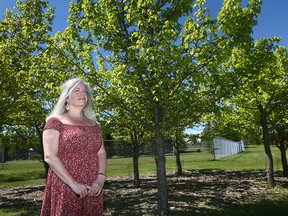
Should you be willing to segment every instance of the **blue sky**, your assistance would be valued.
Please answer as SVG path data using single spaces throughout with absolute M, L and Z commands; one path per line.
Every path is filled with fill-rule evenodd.
M 253 35 L 254 39 L 257 39 L 265 37 L 279 36 L 283 38 L 279 45 L 283 45 L 288 47 L 288 0 L 263 0 L 262 9 L 261 13 L 258 19 L 258 25 L 254 27 L 254 33 Z M 51 6 L 56 7 L 55 19 L 54 22 L 53 31 L 60 31 L 64 30 L 67 25 L 67 21 L 69 4 L 70 0 L 50 0 Z M 224 0 L 207 0 L 208 6 L 210 9 L 213 16 L 216 16 Z M 4 12 L 7 8 L 13 8 L 17 0 L 0 0 L 0 19 L 2 19 Z M 193 129 L 189 129 L 186 133 L 200 133 L 203 128 L 201 127 L 196 127 Z M 243 0 L 243 3 L 247 3 L 249 0 Z
M 286 0 L 263 0 L 262 11 L 259 17 L 258 21 L 258 25 L 254 27 L 254 38 L 256 39 L 265 37 L 280 36 L 282 37 L 281 45 L 288 47 L 288 1 Z M 53 30 L 56 31 L 63 30 L 67 24 L 68 9 L 70 0 L 50 0 L 51 6 L 56 6 L 56 11 Z M 4 12 L 6 8 L 12 8 L 15 4 L 17 0 L 0 0 L 0 16 L 2 20 Z M 220 8 L 222 4 L 223 0 L 207 0 L 208 6 L 211 10 L 214 15 L 216 15 Z M 243 0 L 244 3 L 248 2 L 248 0 Z

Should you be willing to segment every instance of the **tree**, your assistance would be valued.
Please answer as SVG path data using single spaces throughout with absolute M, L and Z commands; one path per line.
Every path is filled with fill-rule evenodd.
M 273 128 L 276 133 L 272 133 L 271 137 L 273 138 L 271 140 L 273 144 L 275 144 L 280 151 L 282 166 L 282 170 L 283 176 L 288 177 L 288 166 L 287 162 L 286 151 L 288 147 L 288 141 L 287 143 L 288 137 L 287 124 L 278 124 Z
M 175 156 L 176 163 L 177 167 L 177 175 L 179 176 L 183 174 L 182 166 L 180 156 L 180 149 L 181 145 L 183 142 L 184 135 L 183 133 L 183 129 L 179 128 L 175 129 L 176 130 L 171 129 L 171 130 L 173 134 L 169 136 L 173 137 L 172 138 L 173 153 Z
M 52 26 L 54 15 L 54 8 L 49 8 L 49 2 L 44 0 L 30 0 L 28 1 L 17 1 L 14 11 L 10 9 L 6 11 L 3 19 L 0 23 L 0 60 L 1 74 L 0 81 L 1 85 L 0 98 L 0 103 L 1 107 L 0 114 L 0 136 L 1 141 L 3 137 L 3 126 L 16 127 L 25 127 L 26 129 L 35 131 L 34 136 L 38 136 L 38 146 L 34 148 L 43 156 L 42 131 L 46 116 L 56 102 L 62 82 L 67 79 L 77 75 L 83 75 L 84 70 L 79 69 L 78 59 L 72 52 L 73 48 L 66 46 L 64 50 L 60 32 L 51 37 Z M 44 163 L 46 170 L 48 170 L 48 166 Z M 29 148 L 30 143 L 25 148 Z
M 288 56 L 288 52 L 286 47 L 277 47 L 274 54 L 276 57 L 276 62 L 273 66 L 272 70 L 278 74 L 280 79 L 282 75 L 283 80 L 279 79 L 275 86 L 277 88 L 276 92 L 273 92 L 274 96 L 273 97 L 273 104 L 274 104 L 271 114 L 270 112 L 269 123 L 270 127 L 269 134 L 271 138 L 270 142 L 276 145 L 280 151 L 281 155 L 281 159 L 283 170 L 283 176 L 288 176 L 288 168 L 286 155 L 286 151 L 288 146 L 288 141 L 287 143 L 288 137 L 287 124 L 288 122 L 287 117 L 288 111 L 287 106 L 288 102 L 287 91 L 287 75 Z
M 211 19 L 204 0 L 193 1 L 189 0 L 174 1 L 170 0 L 163 1 L 101 0 L 96 2 L 91 0 L 79 1 L 71 5 L 69 19 L 70 25 L 66 30 L 71 34 L 65 36 L 70 38 L 81 59 L 81 64 L 86 66 L 86 76 L 93 81 L 99 94 L 98 101 L 105 102 L 107 108 L 111 113 L 124 112 L 149 131 L 154 134 L 155 159 L 157 172 L 158 198 L 158 210 L 160 215 L 166 215 L 168 211 L 168 195 L 165 165 L 164 138 L 165 131 L 169 131 L 171 127 L 184 127 L 193 123 L 198 123 L 202 114 L 210 110 L 216 102 L 221 97 L 222 83 L 217 81 L 220 73 L 219 65 L 229 54 L 231 46 L 242 42 L 242 37 L 249 37 L 255 22 L 253 18 L 259 11 L 259 1 L 251 1 L 248 8 L 241 10 L 240 1 L 225 1 L 222 15 L 217 21 Z M 192 11 L 192 3 L 194 3 L 195 14 L 187 19 L 183 27 L 179 20 Z M 243 32 L 243 25 L 235 30 L 235 23 L 239 25 L 245 20 Z M 235 21 L 232 29 L 231 20 Z M 98 68 L 94 65 L 98 62 Z
M 43 99 L 40 92 L 43 92 L 44 81 L 43 77 L 45 74 L 39 65 L 41 55 L 45 49 L 45 45 L 49 38 L 48 32 L 51 30 L 54 8 L 48 8 L 48 1 L 32 0 L 30 1 L 17 1 L 14 12 L 10 9 L 6 11 L 3 19 L 0 23 L 0 60 L 1 74 L 0 81 L 1 85 L 0 98 L 0 133 L 3 137 L 3 126 L 10 126 L 25 125 L 29 128 L 35 125 L 39 126 L 43 124 Z
M 247 112 L 253 114 L 252 120 L 256 120 L 262 131 L 263 142 L 267 160 L 267 175 L 268 183 L 271 187 L 275 185 L 273 166 L 273 159 L 270 147 L 271 141 L 269 137 L 273 123 L 278 121 L 286 115 L 279 116 L 279 110 L 283 110 L 283 106 L 286 106 L 287 96 L 283 97 L 283 93 L 287 87 L 287 59 L 286 48 L 277 46 L 274 44 L 279 41 L 279 38 L 273 37 L 275 38 L 265 38 L 257 40 L 254 44 L 254 46 L 247 50 L 241 49 L 235 49 L 232 58 L 233 72 L 238 76 L 238 85 L 237 90 L 235 89 L 236 96 L 229 101 L 237 107 L 240 107 Z
M 147 134 L 147 129 L 146 132 L 142 125 L 138 124 L 129 116 L 122 112 L 117 114 L 114 109 L 113 115 L 105 112 L 106 107 L 105 105 L 102 109 L 101 122 L 104 122 L 102 130 L 107 131 L 113 131 L 113 135 L 116 140 L 121 140 L 120 145 L 123 145 L 123 143 L 130 143 L 130 149 L 125 152 L 130 152 L 129 150 L 132 149 L 133 168 L 134 172 L 134 185 L 136 188 L 140 187 L 140 176 L 138 163 L 139 161 L 140 151 L 141 147 L 150 143 L 147 139 L 147 135 L 145 137 L 145 133 Z M 100 106 L 106 103 L 101 101 Z M 101 109 L 98 105 L 98 110 L 101 110 Z M 115 144 L 114 147 L 115 149 Z

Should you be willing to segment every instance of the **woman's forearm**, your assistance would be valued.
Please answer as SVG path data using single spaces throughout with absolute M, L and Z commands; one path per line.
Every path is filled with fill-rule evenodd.
M 45 160 L 46 164 L 47 162 L 49 166 L 52 171 L 65 183 L 71 187 L 75 184 L 75 180 L 73 178 L 68 172 L 61 161 L 57 156 L 49 156 L 49 158 L 46 157 Z
M 106 152 L 104 152 L 98 155 L 99 164 L 99 168 L 98 173 L 102 173 L 106 175 L 106 169 L 107 161 Z

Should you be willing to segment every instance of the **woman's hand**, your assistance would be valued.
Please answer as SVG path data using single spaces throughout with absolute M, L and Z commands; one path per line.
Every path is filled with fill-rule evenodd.
M 103 175 L 98 175 L 97 179 L 93 182 L 92 186 L 92 190 L 89 193 L 89 195 L 90 197 L 95 196 L 99 196 L 101 193 L 102 192 L 105 180 L 105 176 Z
M 76 183 L 72 185 L 71 188 L 77 195 L 78 196 L 82 199 L 88 196 L 93 189 L 90 186 L 78 183 Z

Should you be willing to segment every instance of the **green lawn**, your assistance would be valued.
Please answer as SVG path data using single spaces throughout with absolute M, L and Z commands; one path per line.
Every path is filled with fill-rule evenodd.
M 44 167 L 42 163 L 36 160 L 35 161 L 31 160 L 27 160 L 23 161 L 10 161 L 4 164 L 3 169 L 0 169 L 0 189 L 3 188 L 13 186 L 19 186 L 27 184 L 44 184 L 45 182 L 45 174 Z
M 266 170 L 266 158 L 264 148 L 261 144 L 260 146 L 246 147 L 245 152 L 218 160 L 213 160 L 211 154 L 207 151 L 197 152 L 181 153 L 181 160 L 183 171 L 188 170 L 212 169 L 235 170 Z M 132 158 L 117 158 L 108 160 L 107 173 L 110 176 L 122 176 L 133 175 Z M 152 156 L 144 156 L 139 158 L 139 166 L 140 174 L 154 173 L 156 172 L 155 161 Z M 276 147 L 272 147 L 273 158 L 274 162 L 274 170 L 277 171 L 282 170 L 280 155 L 280 151 Z M 175 161 L 175 157 L 172 155 L 166 155 L 166 168 L 167 172 L 173 172 L 177 171 L 177 167 Z
M 181 155 L 181 159 L 183 171 L 188 170 L 213 169 L 234 170 L 266 170 L 266 162 L 264 150 L 262 146 L 247 147 L 243 153 L 218 160 L 212 160 L 212 155 L 207 151 L 183 153 Z M 10 161 L 4 164 L 4 168 L 0 170 L 0 189 L 3 188 L 13 186 L 19 186 L 27 184 L 45 184 L 44 173 L 44 167 L 41 161 Z M 114 158 L 108 159 L 107 170 L 107 176 L 124 176 L 133 175 L 133 171 L 132 158 Z M 152 156 L 143 156 L 139 158 L 139 166 L 140 174 L 154 173 L 156 172 L 155 161 Z M 172 155 L 166 155 L 166 168 L 167 172 L 174 172 L 178 170 L 175 163 L 175 157 Z M 279 150 L 275 147 L 272 148 L 274 163 L 274 170 L 277 171 L 282 170 Z

